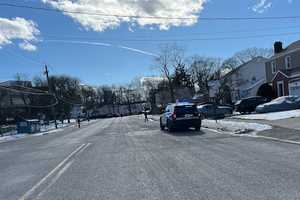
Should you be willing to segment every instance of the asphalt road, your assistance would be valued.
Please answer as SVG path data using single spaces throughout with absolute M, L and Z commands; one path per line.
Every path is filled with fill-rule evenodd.
M 217 133 L 208 130 L 179 132 L 170 134 L 159 130 L 157 122 L 144 123 L 140 116 L 128 117 L 101 120 L 80 129 L 72 127 L 68 128 L 64 131 L 39 137 L 32 137 L 0 144 L 0 199 L 7 200 L 14 199 L 43 199 L 52 200 L 69 199 L 76 200 L 95 199 L 130 200 L 153 199 L 213 199 L 217 200 L 224 199 L 248 200 L 267 199 L 285 199 L 292 200 L 300 199 L 300 146 L 257 138 L 239 137 Z

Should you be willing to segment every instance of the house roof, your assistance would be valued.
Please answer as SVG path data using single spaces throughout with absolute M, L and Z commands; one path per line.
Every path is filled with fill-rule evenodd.
M 285 73 L 280 70 L 278 70 L 277 73 L 276 73 L 271 81 L 272 83 L 274 81 L 279 74 L 281 74 L 287 78 L 289 78 L 289 75 Z
M 280 57 L 284 55 L 295 51 L 300 50 L 300 40 L 296 41 L 287 46 L 282 52 L 275 54 L 268 60 L 270 60 Z
M 299 72 L 298 74 L 293 74 L 288 71 L 287 72 L 283 72 L 280 70 L 279 69 L 277 73 L 276 73 L 271 81 L 272 83 L 274 81 L 279 74 L 281 74 L 287 78 L 292 79 L 299 78 L 300 76 Z
M 242 68 L 246 66 L 250 63 L 255 62 L 259 62 L 261 61 L 266 62 L 267 60 L 268 59 L 260 56 L 258 57 L 256 57 L 247 62 L 242 64 L 236 68 L 231 71 L 221 78 L 222 79 L 224 79 L 230 76 Z

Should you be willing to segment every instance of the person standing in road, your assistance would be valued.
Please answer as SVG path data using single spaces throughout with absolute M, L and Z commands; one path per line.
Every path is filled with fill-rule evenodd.
M 77 123 L 79 129 L 80 127 L 80 117 L 78 116 L 77 119 Z
M 146 108 L 144 111 L 145 122 L 148 122 L 148 114 Z

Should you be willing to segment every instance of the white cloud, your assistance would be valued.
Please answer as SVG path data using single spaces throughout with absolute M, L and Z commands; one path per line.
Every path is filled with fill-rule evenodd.
M 260 13 L 260 14 L 265 12 L 270 9 L 273 5 L 272 0 L 256 0 L 257 3 L 253 6 L 252 5 L 252 10 L 255 12 Z M 291 4 L 293 3 L 293 0 L 287 0 L 288 3 Z
M 190 26 L 198 22 L 198 18 L 197 14 L 203 10 L 203 5 L 208 0 L 110 0 L 112 1 L 104 0 L 42 0 L 42 2 L 49 4 L 56 9 L 75 12 L 94 13 L 102 13 L 114 15 L 159 17 L 178 18 L 193 18 L 191 19 L 168 19 L 146 18 L 112 17 L 108 17 L 96 15 L 92 15 L 72 13 L 63 13 L 66 15 L 70 16 L 77 22 L 87 29 L 91 29 L 95 31 L 103 31 L 107 29 L 112 29 L 118 27 L 123 22 L 127 22 L 132 28 L 136 25 L 154 27 L 152 26 L 157 26 L 161 29 L 168 29 L 172 26 Z
M 33 21 L 22 18 L 17 17 L 13 19 L 1 18 L 0 19 L 0 46 L 5 46 L 3 45 L 11 44 L 13 40 L 21 40 L 19 47 L 25 50 L 33 51 L 36 50 L 36 47 L 30 43 L 37 41 L 37 40 L 36 36 L 40 34 L 40 32 L 37 28 L 37 26 Z
M 38 48 L 34 45 L 33 45 L 27 41 L 25 41 L 21 43 L 20 42 L 19 46 L 21 49 L 29 51 L 36 51 L 37 49 Z
M 253 11 L 259 13 L 264 13 L 266 11 L 272 6 L 272 2 L 268 0 L 258 0 L 257 4 L 255 4 L 252 8 Z

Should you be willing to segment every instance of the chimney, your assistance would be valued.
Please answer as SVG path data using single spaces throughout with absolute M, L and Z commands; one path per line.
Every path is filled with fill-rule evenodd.
M 276 41 L 274 44 L 274 53 L 277 54 L 282 52 L 283 50 L 283 43 L 280 41 Z

